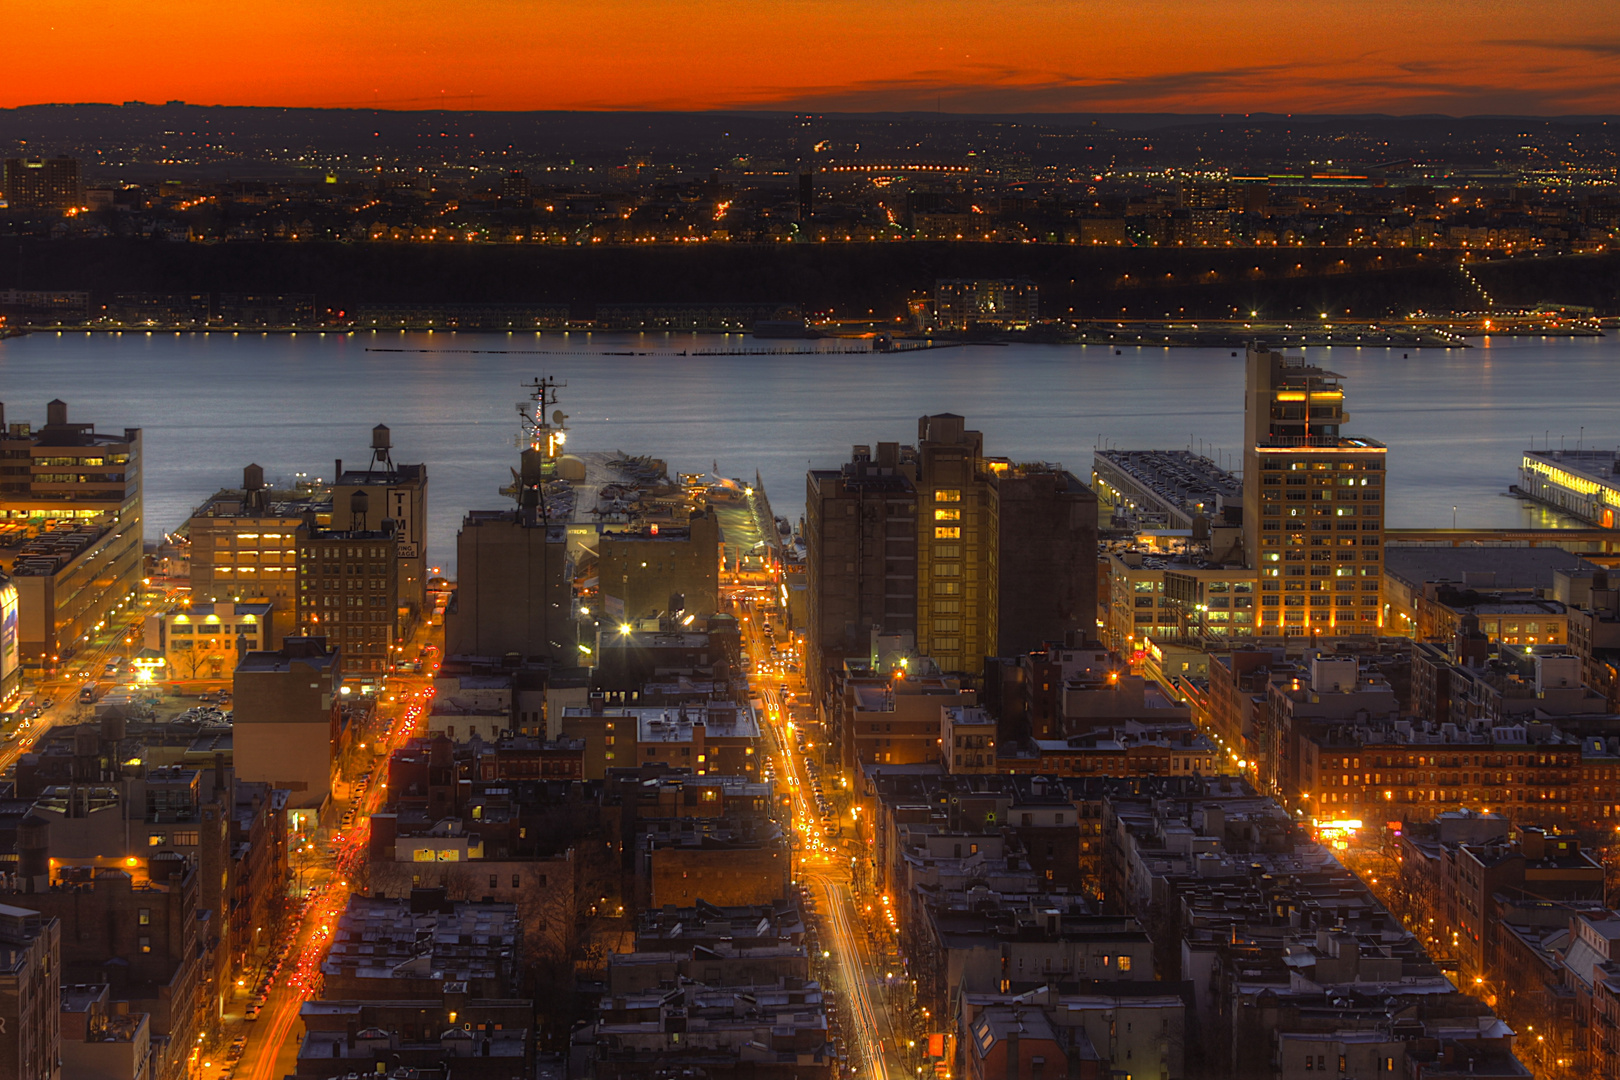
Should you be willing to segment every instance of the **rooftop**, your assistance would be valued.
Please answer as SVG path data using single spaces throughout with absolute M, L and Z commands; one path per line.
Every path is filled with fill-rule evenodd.
M 1096 463 L 1105 463 L 1170 504 L 1188 513 L 1214 513 L 1223 500 L 1236 501 L 1242 498 L 1242 482 L 1236 475 L 1220 467 L 1206 457 L 1183 450 L 1104 450 L 1095 453 Z
M 1554 572 L 1561 570 L 1594 570 L 1601 569 L 1580 556 L 1555 547 L 1409 547 L 1390 545 L 1385 548 L 1385 573 L 1412 586 L 1419 586 L 1429 582 L 1446 581 L 1484 589 L 1518 589 L 1551 590 L 1554 585 Z
M 290 671 L 294 662 L 323 671 L 335 670 L 339 662 L 339 655 L 336 649 L 328 650 L 324 647 L 325 638 L 286 638 L 280 651 L 250 651 L 238 662 L 237 673 L 270 673 Z
M 516 904 L 501 903 L 455 903 L 424 911 L 411 901 L 356 895 L 339 918 L 331 948 L 322 970 L 330 974 L 345 970 L 359 978 L 386 979 L 400 978 L 465 979 L 500 977 L 512 973 L 519 923 Z
M 243 490 L 226 488 L 218 491 L 193 510 L 192 518 L 267 518 L 284 519 L 295 525 L 307 514 L 330 515 L 333 510 L 329 493 L 309 491 L 264 490 L 265 502 L 262 510 L 247 508 Z
M 1572 473 L 1611 489 L 1620 488 L 1620 453 L 1612 449 L 1594 450 L 1553 450 L 1526 450 L 1524 456 L 1526 465 L 1533 461 Z
M 593 713 L 591 707 L 569 707 L 564 710 L 564 718 L 580 718 L 594 716 L 635 719 L 637 725 L 637 738 L 644 743 L 689 743 L 694 737 L 694 726 L 703 725 L 705 738 L 738 738 L 757 739 L 761 737 L 760 723 L 750 707 L 726 702 L 713 702 L 661 707 L 644 707 L 613 705 L 603 707 L 600 713 Z

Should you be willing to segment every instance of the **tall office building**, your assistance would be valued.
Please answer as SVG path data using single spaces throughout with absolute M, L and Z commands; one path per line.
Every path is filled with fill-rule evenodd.
M 222 489 L 193 511 L 184 528 L 191 542 L 190 569 L 191 594 L 194 601 L 210 603 L 268 601 L 276 612 L 263 648 L 278 649 L 284 636 L 298 626 L 297 588 L 298 578 L 297 532 L 310 521 L 321 527 L 330 527 L 333 517 L 331 500 L 325 489 L 277 490 L 267 486 L 262 467 L 252 463 L 244 468 L 241 489 Z
M 93 424 L 69 423 L 67 403 L 55 399 L 46 406 L 46 425 L 36 429 L 26 422 L 6 425 L 3 404 L 0 408 L 0 570 L 10 574 L 18 594 L 17 643 L 24 663 L 53 663 L 86 645 L 114 612 L 134 602 L 140 589 L 142 565 L 141 429 L 127 428 L 118 433 L 97 433 Z
M 984 458 L 982 432 L 966 429 L 963 416 L 942 413 L 918 419 L 918 521 L 917 582 L 919 651 L 933 658 L 943 672 L 978 671 L 986 657 L 998 654 L 1000 530 L 998 490 L 992 464 Z
M 11 208 L 31 210 L 65 210 L 80 205 L 81 192 L 78 160 L 67 156 L 48 159 L 37 158 L 7 159 L 4 166 L 4 194 Z
M 502 208 L 528 209 L 532 204 L 531 183 L 521 170 L 513 170 L 506 173 L 502 178 L 498 200 Z
M 372 431 L 371 461 L 363 468 L 345 469 L 340 458 L 335 464 L 332 492 L 332 528 L 343 532 L 354 528 L 350 513 L 355 492 L 366 492 L 370 527 L 377 528 L 384 519 L 392 523 L 398 563 L 398 598 L 407 611 L 407 620 L 413 624 L 427 605 L 428 556 L 426 550 L 427 500 L 427 472 L 425 464 L 394 464 L 391 455 L 391 435 L 387 426 L 378 424 Z
M 1246 364 L 1244 508 L 1245 554 L 1260 583 L 1260 603 L 1254 623 L 1260 635 L 1374 634 L 1380 631 L 1386 446 L 1371 439 L 1340 433 L 1347 418 L 1341 375 L 1306 363 L 1304 358 L 1251 345 Z
M 1005 470 L 990 462 L 997 475 L 1000 539 L 997 655 L 1010 656 L 1039 651 L 1052 642 L 1080 643 L 1098 639 L 1097 497 L 1077 476 L 1052 464 L 1010 464 Z
M 349 496 L 349 528 L 338 530 L 305 524 L 296 533 L 298 557 L 298 623 L 300 635 L 325 638 L 342 650 L 341 676 L 358 679 L 364 685 L 374 684 L 389 669 L 399 628 L 399 561 L 392 521 L 373 523 L 369 513 L 369 495 L 358 489 Z
M 867 446 L 856 446 L 852 461 L 836 470 L 811 470 L 807 485 L 807 575 L 812 681 L 815 686 L 837 658 L 869 656 L 875 636 L 914 637 L 916 650 L 947 672 L 978 672 L 986 657 L 1004 653 L 1003 620 L 1017 620 L 1017 631 L 1008 639 L 1018 650 L 1073 637 L 1096 637 L 1096 499 L 1088 487 L 1058 466 L 1013 463 L 984 457 L 982 433 L 966 428 L 964 418 L 951 413 L 920 417 L 916 446 L 880 442 L 875 458 Z
M 808 475 L 806 504 L 808 648 L 807 676 L 818 693 L 825 668 L 836 658 L 869 656 L 873 632 L 915 645 L 917 625 L 916 560 L 918 541 L 915 449 L 892 443 L 879 443 L 875 459 L 869 445 L 855 445 L 851 461 L 833 470 L 811 470 Z

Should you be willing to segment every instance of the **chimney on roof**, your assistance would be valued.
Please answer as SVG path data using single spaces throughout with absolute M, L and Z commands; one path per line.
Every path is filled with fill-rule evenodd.
M 1454 654 L 1457 662 L 1466 668 L 1477 669 L 1483 668 L 1487 664 L 1489 653 L 1489 637 L 1480 631 L 1478 618 L 1476 614 L 1468 613 L 1461 616 L 1454 644 Z
M 16 844 L 18 855 L 18 874 L 24 891 L 33 893 L 46 891 L 49 884 L 49 834 L 50 826 L 47 820 L 31 812 L 18 824 L 16 832 Z

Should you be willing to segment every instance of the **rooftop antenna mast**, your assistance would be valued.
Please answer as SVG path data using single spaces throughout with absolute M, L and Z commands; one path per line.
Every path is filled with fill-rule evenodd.
M 540 525 L 545 531 L 540 544 L 541 580 L 549 582 L 550 517 L 545 485 L 556 473 L 556 461 L 566 440 L 566 415 L 558 408 L 548 415 L 548 410 L 558 403 L 557 392 L 563 384 L 546 375 L 523 385 L 529 392 L 528 400 L 517 404 L 522 430 L 520 470 L 514 472 L 519 521 L 526 526 Z M 542 600 L 540 616 L 542 640 L 551 644 L 551 602 L 548 596 Z
M 528 400 L 516 404 L 522 430 L 519 440 L 521 468 L 513 471 L 514 487 L 506 490 L 516 497 L 521 511 L 531 522 L 536 516 L 549 525 L 549 517 L 543 490 L 545 483 L 555 475 L 556 463 L 566 441 L 566 415 L 559 409 L 552 410 L 548 418 L 548 409 L 558 403 L 557 392 L 563 384 L 548 376 L 535 379 L 523 385 L 529 392 Z
M 529 399 L 516 405 L 522 426 L 524 448 L 544 452 L 548 459 L 556 457 L 566 440 L 566 415 L 559 410 L 550 411 L 558 402 L 557 390 L 567 385 L 547 376 L 537 378 L 523 385 L 529 392 Z

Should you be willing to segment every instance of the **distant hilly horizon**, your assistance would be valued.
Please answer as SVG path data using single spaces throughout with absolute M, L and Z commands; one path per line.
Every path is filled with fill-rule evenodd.
M 124 102 L 41 102 L 0 108 L 0 115 L 52 109 L 179 109 L 259 113 L 386 114 L 394 116 L 583 118 L 588 117 L 713 117 L 778 118 L 813 117 L 832 120 L 999 120 L 1073 124 L 1102 123 L 1142 128 L 1246 121 L 1254 123 L 1323 122 L 1447 122 L 1620 123 L 1620 113 L 1577 114 L 1314 112 L 1106 112 L 982 112 L 915 110 L 844 111 L 741 108 L 694 110 L 602 109 L 417 109 L 358 104 L 324 106 L 207 104 L 181 101 L 154 102 L 128 101 Z

